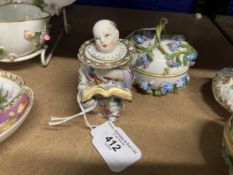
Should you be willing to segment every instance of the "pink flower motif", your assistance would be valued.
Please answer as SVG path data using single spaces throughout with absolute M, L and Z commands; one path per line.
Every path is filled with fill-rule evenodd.
M 16 58 L 16 55 L 14 54 L 10 54 L 9 53 L 8 58 L 11 62 L 14 62 Z
M 58 16 L 59 9 L 58 5 L 55 3 L 51 3 L 47 5 L 49 6 L 48 7 L 49 11 L 53 11 L 52 12 L 57 14 Z
M 52 38 L 48 35 L 50 34 L 44 34 L 42 38 L 43 38 L 44 41 L 48 41 Z

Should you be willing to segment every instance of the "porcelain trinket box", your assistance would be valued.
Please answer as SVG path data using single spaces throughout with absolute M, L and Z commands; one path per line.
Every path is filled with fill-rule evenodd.
M 233 114 L 225 124 L 223 136 L 223 142 L 222 153 L 229 170 L 229 174 L 232 175 L 233 175 L 233 122 L 232 118 L 233 120 Z
M 217 72 L 216 76 L 213 78 L 212 83 L 212 90 L 215 100 L 224 108 L 229 112 L 232 114 L 233 112 L 233 68 L 229 67 L 227 67 Z M 228 167 L 229 171 L 230 174 L 233 175 L 233 115 L 230 117 L 225 124 L 223 136 L 223 156 Z
M 233 68 L 232 68 L 228 67 L 230 68 L 225 68 L 219 71 L 213 79 L 212 82 L 212 90 L 214 97 L 218 103 L 230 112 L 233 113 Z
M 195 49 L 189 44 L 184 40 L 183 36 L 179 35 L 175 35 L 171 36 L 167 35 L 161 35 L 164 29 L 167 22 L 167 19 L 161 19 L 158 25 L 154 28 L 146 28 L 140 29 L 132 33 L 127 37 L 134 45 L 136 49 L 136 53 L 132 62 L 135 79 L 134 83 L 138 89 L 145 93 L 152 94 L 157 96 L 164 95 L 170 92 L 173 92 L 177 89 L 184 87 L 189 80 L 188 70 L 190 66 L 194 65 L 197 57 L 197 53 Z

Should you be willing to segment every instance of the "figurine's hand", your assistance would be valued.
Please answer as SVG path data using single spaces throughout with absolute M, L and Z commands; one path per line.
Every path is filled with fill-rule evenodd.
M 109 77 L 111 79 L 123 80 L 124 78 L 122 72 L 122 70 L 113 70 L 106 72 L 104 76 L 107 77 Z
M 122 71 L 123 70 L 117 69 L 113 69 L 115 70 L 110 70 L 98 71 L 97 75 L 98 74 L 103 77 L 105 77 L 116 80 L 123 80 L 124 78 Z
M 115 69 L 111 70 L 97 70 L 96 73 L 97 76 L 108 78 L 114 80 L 119 80 L 123 82 L 125 88 L 126 88 L 130 89 L 132 85 L 132 74 L 126 69 Z

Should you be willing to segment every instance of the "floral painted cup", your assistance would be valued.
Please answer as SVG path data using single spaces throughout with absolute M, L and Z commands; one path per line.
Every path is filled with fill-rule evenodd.
M 40 49 L 41 49 L 45 41 L 49 39 L 47 29 L 47 25 L 50 17 L 49 13 L 41 11 L 39 7 L 29 4 L 15 4 L 5 4 L 0 6 L 0 62 L 4 60 L 17 61 L 17 58 L 23 57 L 27 55 L 31 54 Z
M 74 0 L 1 0 L 0 3 L 0 5 L 10 3 L 22 3 L 31 4 L 39 7 L 45 11 L 49 13 L 51 14 L 49 15 L 54 15 L 59 13 L 60 9 L 61 9 L 69 5 L 70 5 L 76 1 Z

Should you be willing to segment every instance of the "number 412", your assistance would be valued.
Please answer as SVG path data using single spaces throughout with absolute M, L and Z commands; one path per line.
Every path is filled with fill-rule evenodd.
M 105 137 L 106 141 L 107 142 L 111 142 L 109 145 L 115 152 L 119 149 L 121 149 L 121 145 L 117 144 L 117 141 L 113 140 L 112 141 L 113 137 Z

